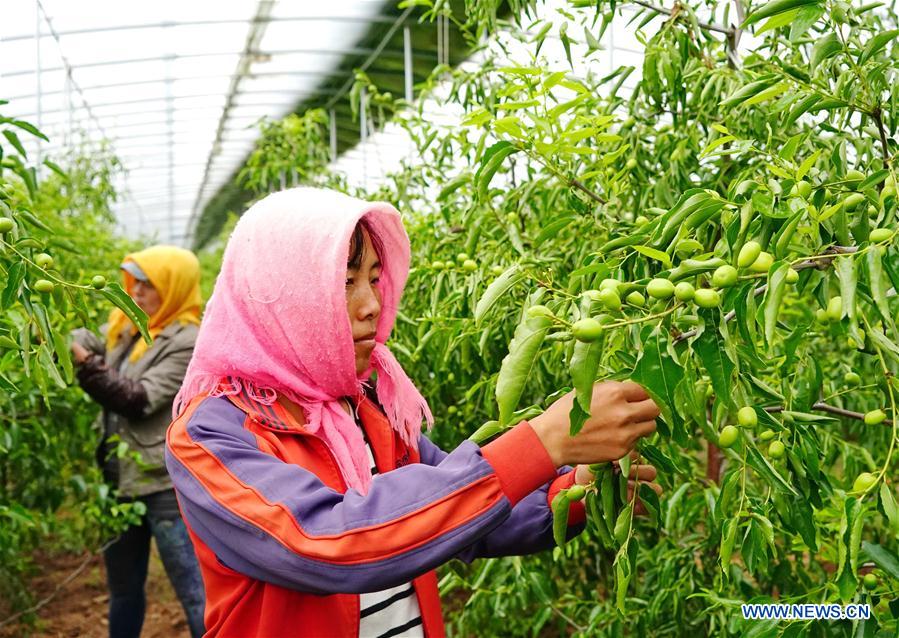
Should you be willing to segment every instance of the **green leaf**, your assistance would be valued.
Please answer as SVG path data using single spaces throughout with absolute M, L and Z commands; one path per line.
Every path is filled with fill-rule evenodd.
M 863 180 L 861 183 L 856 186 L 856 190 L 860 192 L 877 185 L 885 180 L 889 175 L 889 171 L 885 168 L 880 170 L 876 171 Z
M 666 253 L 643 245 L 637 245 L 632 248 L 638 252 L 646 256 L 661 262 L 665 265 L 666 268 L 671 268 L 672 264 L 670 256 Z
M 518 264 L 514 264 L 506 270 L 490 283 L 479 300 L 474 311 L 474 317 L 476 324 L 480 324 L 484 317 L 500 298 L 519 282 L 523 279 L 523 275 Z
M 519 323 L 509 347 L 509 352 L 502 362 L 496 384 L 496 397 L 499 409 L 499 421 L 501 425 L 508 425 L 524 389 L 525 383 L 536 361 L 537 355 L 552 321 L 548 317 L 529 317 L 524 313 L 522 321 Z
M 499 425 L 498 421 L 492 420 L 485 423 L 469 436 L 469 440 L 479 444 L 492 438 L 507 429 Z
M 757 449 L 754 445 L 747 445 L 747 464 L 754 468 L 769 484 L 778 488 L 781 490 L 794 496 L 799 496 L 796 491 L 777 471 Z
M 655 446 L 648 444 L 642 444 L 640 447 L 640 453 L 655 467 L 663 474 L 672 474 L 676 472 L 683 472 L 683 470 L 678 468 L 671 459 Z
M 488 197 L 488 193 L 490 182 L 506 158 L 520 150 L 507 141 L 500 141 L 490 147 L 485 153 L 476 177 L 477 188 L 478 196 L 481 201 L 485 201 Z
M 567 541 L 568 521 L 570 505 L 570 501 L 567 489 L 562 489 L 554 498 L 552 502 L 553 528 L 553 537 L 557 546 L 563 546 Z
M 731 391 L 735 366 L 726 353 L 726 346 L 716 324 L 715 319 L 719 313 L 715 312 L 702 312 L 706 324 L 703 333 L 693 342 L 693 346 L 708 373 L 718 399 L 726 405 L 732 405 Z
M 449 181 L 440 191 L 437 198 L 438 201 L 445 201 L 447 197 L 459 189 L 465 184 L 471 181 L 471 174 L 467 171 L 466 171 Z
M 771 17 L 771 18 L 754 33 L 758 36 L 770 30 L 774 30 L 791 24 L 796 18 L 801 8 L 795 8 Z
M 560 231 L 578 218 L 571 216 L 573 217 L 564 217 L 551 222 L 544 227 L 534 240 L 534 244 L 538 245 L 551 238 L 557 236 Z
M 869 41 L 859 56 L 858 61 L 859 65 L 863 64 L 873 56 L 883 49 L 891 40 L 899 36 L 899 30 L 890 30 L 878 34 Z
M 773 86 L 757 93 L 743 103 L 742 106 L 752 106 L 778 96 L 785 91 L 790 85 L 785 82 L 779 82 Z
M 837 54 L 843 47 L 842 43 L 836 33 L 831 32 L 816 41 L 811 51 L 809 66 L 813 72 L 821 62 Z
M 786 288 L 786 278 L 790 267 L 788 262 L 781 262 L 778 264 L 774 264 L 769 272 L 768 286 L 765 293 L 764 302 L 765 335 L 769 348 L 772 346 L 780 308 Z
M 885 515 L 895 535 L 899 537 L 899 507 L 896 502 L 892 488 L 885 482 L 881 482 L 880 495 L 880 502 Z
M 639 498 L 644 506 L 654 525 L 658 526 L 661 514 L 661 507 L 658 495 L 647 483 L 640 483 L 639 490 Z
M 791 26 L 789 37 L 790 43 L 797 43 L 813 24 L 817 22 L 824 13 L 824 8 L 820 6 L 805 6 L 799 10 L 798 14 Z
M 808 172 L 815 164 L 822 151 L 821 148 L 814 152 L 814 153 L 804 160 L 796 172 L 796 180 L 802 180 Z
M 857 278 L 856 260 L 850 256 L 843 256 L 835 259 L 835 268 L 840 284 L 840 291 L 844 311 L 849 320 L 849 335 L 861 345 L 864 341 L 859 331 L 856 300 Z
M 644 329 L 641 335 L 643 350 L 630 377 L 635 382 L 643 386 L 657 404 L 661 412 L 661 419 L 668 427 L 676 440 L 684 441 L 686 434 L 683 430 L 683 423 L 678 414 L 672 408 L 675 404 L 675 388 L 684 375 L 684 369 L 668 355 L 667 343 L 668 339 L 667 333 L 662 326 Z
M 722 570 L 725 574 L 729 573 L 729 569 L 738 526 L 738 519 L 734 517 L 730 517 L 725 520 L 722 526 L 722 531 L 721 542 L 719 546 L 719 563 Z
M 893 579 L 899 580 L 899 559 L 894 553 L 878 544 L 863 541 L 861 545 L 861 551 L 864 557 L 871 560 L 876 564 Z
M 618 543 L 623 545 L 627 540 L 631 530 L 632 516 L 633 505 L 628 503 L 619 513 L 613 528 L 613 536 Z
M 570 414 L 570 432 L 572 436 L 578 433 L 589 416 L 592 402 L 593 387 L 603 351 L 603 340 L 598 340 L 588 343 L 579 341 L 575 343 L 569 365 L 569 370 L 575 392 L 575 397 Z
M 750 83 L 742 87 L 720 102 L 722 107 L 729 108 L 737 106 L 778 82 L 776 76 L 770 75 Z
M 5 310 L 10 307 L 18 296 L 26 273 L 26 266 L 24 262 L 20 261 L 13 264 L 9 269 L 7 275 L 7 282 L 1 297 L 0 298 L 0 310 Z
M 69 175 L 57 164 L 53 162 L 48 159 L 43 160 L 43 164 L 49 168 L 65 180 L 69 182 Z
M 45 141 L 49 141 L 49 138 L 33 125 L 27 122 L 20 120 L 12 120 L 10 124 L 28 132 L 29 133 Z
M 751 13 L 744 22 L 741 28 L 744 28 L 763 19 L 789 11 L 797 7 L 814 4 L 818 4 L 817 0 L 772 0 L 756 11 Z
M 26 152 L 18 137 L 14 131 L 8 130 L 1 131 L 4 136 L 9 142 L 23 157 L 27 157 Z
M 887 286 L 883 271 L 880 251 L 875 248 L 866 253 L 871 296 L 886 326 L 889 326 L 894 336 L 897 332 L 894 324 L 887 297 Z
M 137 305 L 118 283 L 114 282 L 109 282 L 106 287 L 99 291 L 103 296 L 117 307 L 122 310 L 131 322 L 137 327 L 147 344 L 152 343 L 152 338 L 149 333 L 147 326 L 148 316 Z

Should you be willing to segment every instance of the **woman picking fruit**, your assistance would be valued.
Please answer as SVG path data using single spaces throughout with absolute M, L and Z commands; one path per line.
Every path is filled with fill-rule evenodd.
M 590 417 L 577 437 L 568 436 L 572 394 L 555 401 L 542 415 L 518 425 L 482 448 L 467 440 L 447 454 L 421 435 L 422 424 L 433 422 L 428 405 L 385 345 L 392 329 L 409 268 L 410 246 L 398 212 L 388 204 L 364 202 L 329 190 L 300 188 L 268 196 L 243 215 L 231 237 L 168 434 L 167 463 L 200 560 L 206 586 L 208 635 L 440 636 L 444 633 L 434 569 L 449 560 L 531 553 L 553 547 L 551 498 L 562 489 L 592 480 L 587 464 L 617 460 L 632 451 L 637 440 L 654 432 L 659 409 L 641 386 L 631 382 L 600 382 L 594 387 Z M 642 464 L 632 470 L 633 479 L 650 482 L 656 469 Z M 584 516 L 583 507 L 572 509 L 570 534 L 578 532 Z

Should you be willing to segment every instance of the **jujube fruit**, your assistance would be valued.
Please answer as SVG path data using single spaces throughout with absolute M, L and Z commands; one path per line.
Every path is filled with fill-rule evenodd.
M 681 301 L 689 301 L 693 299 L 695 294 L 695 289 L 693 285 L 688 282 L 680 282 L 675 287 L 674 294 L 677 299 Z
M 853 210 L 860 204 L 864 202 L 866 198 L 863 194 L 859 193 L 850 193 L 843 201 L 843 206 L 845 210 L 849 211 Z
M 767 273 L 774 261 L 773 257 L 769 252 L 762 251 L 753 263 L 749 267 L 750 271 L 758 273 Z
M 756 261 L 762 250 L 761 245 L 755 241 L 748 241 L 743 246 L 738 254 L 737 263 L 738 267 L 742 268 L 746 268 L 752 265 Z
M 724 449 L 732 447 L 736 442 L 739 436 L 739 431 L 734 425 L 727 425 L 720 431 L 718 438 L 718 447 Z
M 775 440 L 770 443 L 768 450 L 768 456 L 773 459 L 778 459 L 782 458 L 785 454 L 786 450 L 785 446 L 782 442 Z
M 757 426 L 758 422 L 758 417 L 754 408 L 750 406 L 743 406 L 737 413 L 738 422 L 740 426 L 753 428 Z
M 812 192 L 812 186 L 808 181 L 801 180 L 795 183 L 791 191 L 791 194 L 796 195 L 804 199 L 808 199 Z
M 626 300 L 629 304 L 639 307 L 643 307 L 645 304 L 645 298 L 642 294 L 637 291 L 634 291 L 627 295 Z
M 590 318 L 584 318 L 574 323 L 571 328 L 571 331 L 576 340 L 584 342 L 593 342 L 601 336 L 602 332 L 602 326 L 596 319 Z
M 878 578 L 872 573 L 867 573 L 863 578 L 863 584 L 865 588 L 869 591 L 875 590 L 879 584 Z
M 730 265 L 723 265 L 715 270 L 712 277 L 712 284 L 717 287 L 721 288 L 733 286 L 737 282 L 738 274 L 737 269 Z
M 599 291 L 600 301 L 607 310 L 618 311 L 621 307 L 621 300 L 616 290 L 612 288 L 607 288 Z
M 528 318 L 541 317 L 554 318 L 554 314 L 549 308 L 544 305 L 534 305 L 527 309 L 526 314 Z
M 832 321 L 840 321 L 843 314 L 842 296 L 834 296 L 829 300 L 826 311 L 828 319 Z
M 704 308 L 713 308 L 719 306 L 721 301 L 719 291 L 711 289 L 702 288 L 696 290 L 693 299 L 697 306 Z
M 675 286 L 670 280 L 661 278 L 653 278 L 647 285 L 646 289 L 649 296 L 658 299 L 668 299 L 674 294 Z
M 877 480 L 875 476 L 868 472 L 861 472 L 856 478 L 853 484 L 853 491 L 858 492 L 862 492 L 866 491 L 875 484 Z
M 33 286 L 35 290 L 41 293 L 51 293 L 54 289 L 55 285 L 51 281 L 44 279 L 38 279 Z

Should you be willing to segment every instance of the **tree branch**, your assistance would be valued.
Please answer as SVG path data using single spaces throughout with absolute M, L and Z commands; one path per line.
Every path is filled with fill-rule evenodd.
M 883 123 L 881 107 L 876 105 L 872 112 L 872 116 L 877 126 L 879 133 L 882 147 L 884 163 L 889 166 L 891 159 L 890 158 L 888 145 L 885 128 Z
M 828 404 L 824 402 L 817 402 L 812 405 L 812 410 L 825 412 L 844 417 L 862 421 L 864 420 L 864 413 L 856 412 Z M 784 410 L 783 406 L 772 406 L 763 408 L 765 411 L 772 414 L 783 412 Z M 892 421 L 888 419 L 881 424 L 886 425 L 892 425 Z
M 586 187 L 583 183 L 576 179 L 573 178 L 568 181 L 571 186 L 580 190 L 596 202 L 601 204 L 605 204 L 606 202 L 604 199 L 590 189 Z
M 64 588 L 82 573 L 93 558 L 102 553 L 117 539 L 107 543 L 97 550 L 88 554 L 75 570 L 71 573 L 61 582 L 56 587 L 54 591 L 34 605 L 10 616 L 0 622 L 0 629 L 12 623 L 27 614 L 33 613 L 39 610 L 48 604 L 60 594 Z
M 675 11 L 656 6 L 643 0 L 631 0 L 631 2 L 660 14 L 671 16 Z M 717 24 L 711 23 L 706 23 L 697 21 L 698 26 L 706 30 L 717 32 L 730 36 L 733 30 Z

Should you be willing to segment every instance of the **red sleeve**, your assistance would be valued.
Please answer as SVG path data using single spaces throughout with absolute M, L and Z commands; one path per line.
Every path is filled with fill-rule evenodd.
M 575 482 L 575 469 L 560 476 L 552 482 L 548 491 L 547 501 L 550 507 L 554 498 L 563 489 L 571 488 Z M 570 526 L 584 523 L 586 519 L 586 511 L 584 502 L 582 499 L 571 504 L 569 511 L 568 525 Z

